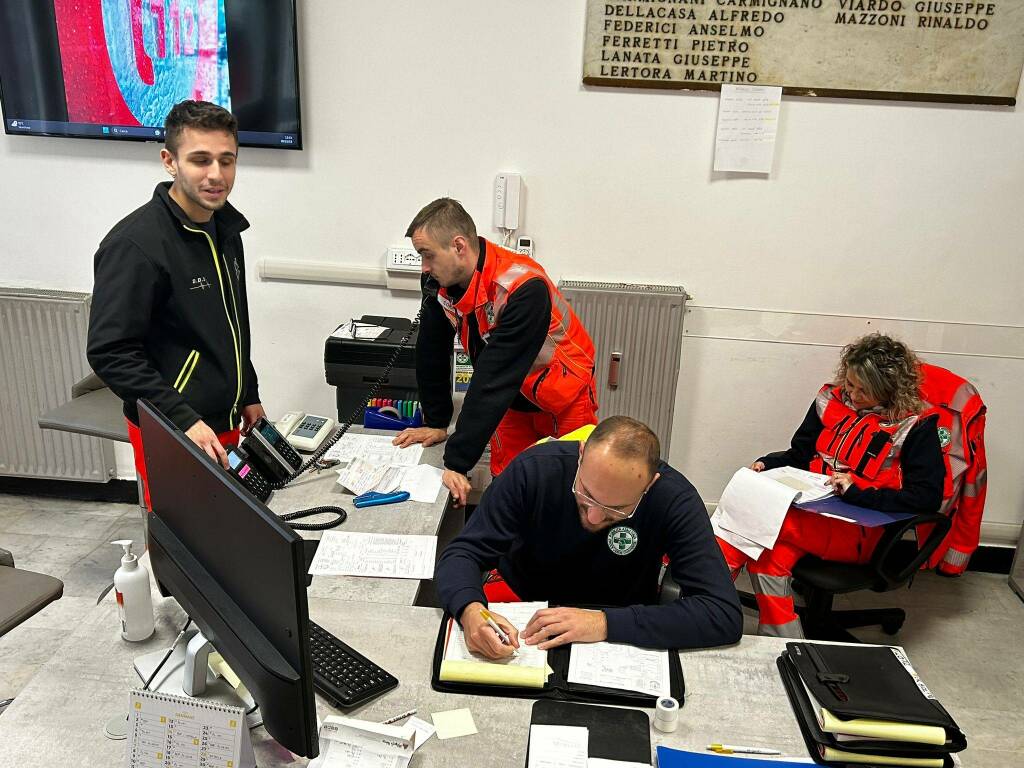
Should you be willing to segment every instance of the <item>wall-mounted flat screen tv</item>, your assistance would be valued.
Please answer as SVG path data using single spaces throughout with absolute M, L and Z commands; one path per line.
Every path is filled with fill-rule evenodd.
M 184 99 L 206 100 L 224 106 L 238 117 L 240 145 L 302 149 L 295 0 L 0 0 L 0 101 L 6 134 L 124 140 L 162 141 L 164 120 L 172 105 Z

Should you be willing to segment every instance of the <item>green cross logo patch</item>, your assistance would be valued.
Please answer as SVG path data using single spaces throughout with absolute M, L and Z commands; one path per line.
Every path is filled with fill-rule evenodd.
M 612 553 L 624 556 L 629 554 L 636 549 L 638 542 L 638 535 L 633 529 L 626 526 L 616 526 L 609 531 L 607 538 L 607 544 Z
M 944 427 L 939 427 L 937 431 L 940 442 L 941 447 L 944 448 L 950 444 L 951 440 L 951 433 L 949 429 Z

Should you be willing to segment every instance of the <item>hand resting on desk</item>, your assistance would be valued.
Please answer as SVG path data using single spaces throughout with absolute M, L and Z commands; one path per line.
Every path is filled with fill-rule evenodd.
M 425 448 L 438 443 L 443 442 L 447 439 L 447 431 L 441 428 L 421 427 L 409 428 L 403 430 L 397 434 L 393 441 L 393 445 L 401 447 L 406 447 L 413 444 L 422 443 Z
M 495 632 L 481 615 L 481 610 L 485 608 L 481 602 L 472 602 L 466 606 L 461 615 L 460 619 L 467 646 L 471 652 L 493 659 L 509 658 L 520 645 L 518 629 L 504 617 L 494 612 L 490 613 L 491 617 L 509 637 L 511 644 L 507 645 L 503 644 Z

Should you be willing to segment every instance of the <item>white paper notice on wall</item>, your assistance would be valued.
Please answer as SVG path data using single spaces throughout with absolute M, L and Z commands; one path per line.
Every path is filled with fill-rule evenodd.
M 716 138 L 714 170 L 769 174 L 772 167 L 783 87 L 722 84 L 721 89 Z

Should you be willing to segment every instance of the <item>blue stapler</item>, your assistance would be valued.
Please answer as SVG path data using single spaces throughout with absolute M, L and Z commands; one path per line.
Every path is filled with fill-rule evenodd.
M 371 506 L 388 504 L 401 502 L 410 498 L 409 492 L 405 491 L 398 491 L 386 493 L 376 492 L 371 491 L 355 497 L 353 503 L 356 508 L 361 508 Z

